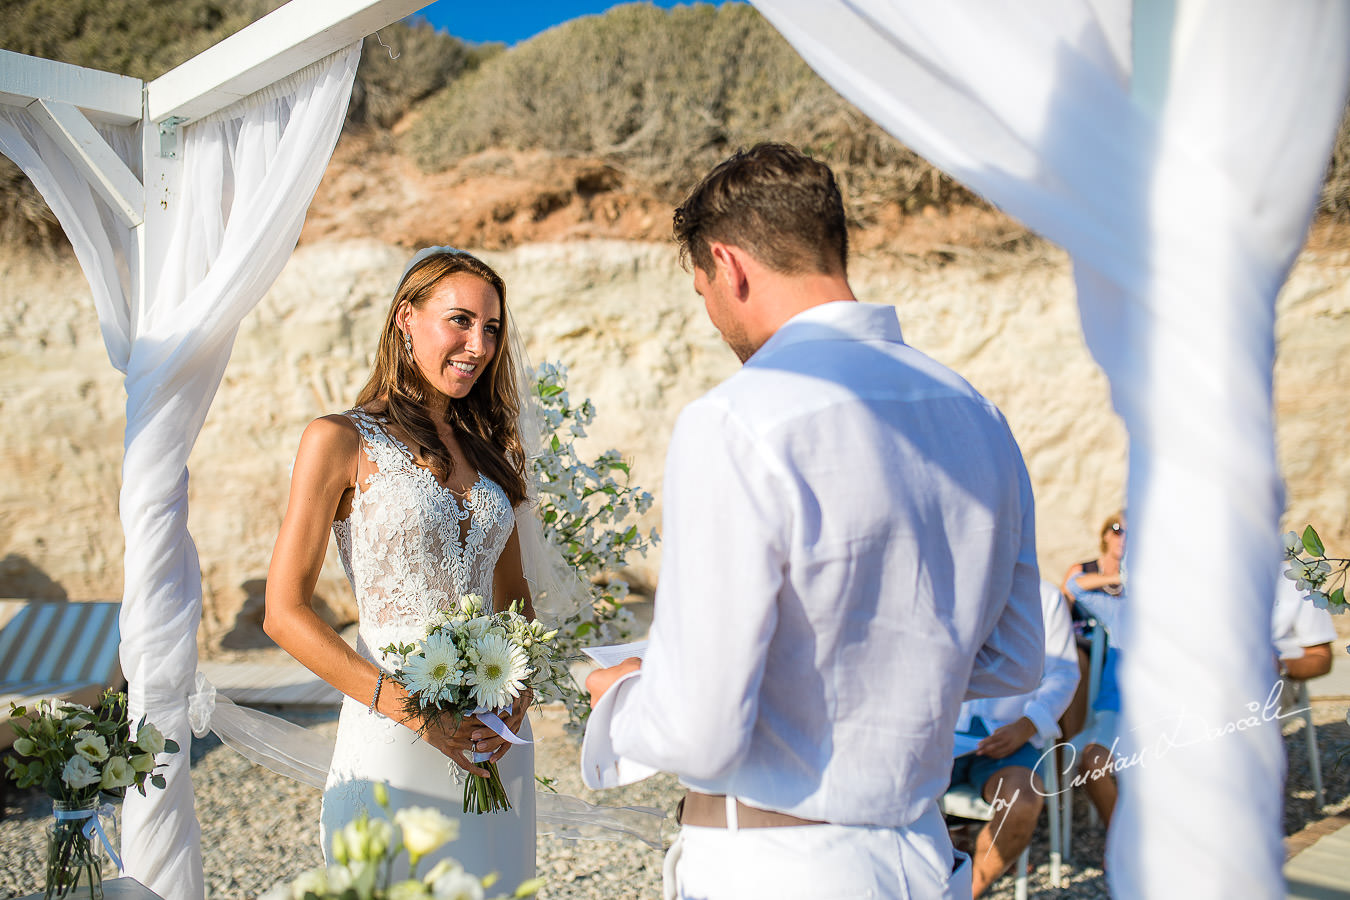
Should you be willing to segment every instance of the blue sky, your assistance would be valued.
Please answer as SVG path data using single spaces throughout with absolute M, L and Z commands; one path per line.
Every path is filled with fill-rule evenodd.
M 621 3 L 616 0 L 504 0 L 498 4 L 479 0 L 439 0 L 417 13 L 438 28 L 469 42 L 499 41 L 511 45 L 534 35 L 552 26 L 579 16 L 603 12 Z M 656 7 L 667 8 L 678 5 L 676 0 L 653 0 Z

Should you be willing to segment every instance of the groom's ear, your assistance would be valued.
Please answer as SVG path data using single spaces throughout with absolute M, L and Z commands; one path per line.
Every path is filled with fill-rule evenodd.
M 737 246 L 715 242 L 710 245 L 710 252 L 713 258 L 715 278 L 720 279 L 731 296 L 743 302 L 748 295 L 749 288 L 744 256 L 746 252 Z

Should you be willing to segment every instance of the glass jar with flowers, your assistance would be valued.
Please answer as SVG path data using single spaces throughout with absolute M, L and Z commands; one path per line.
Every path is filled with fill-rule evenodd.
M 155 773 L 159 754 L 177 752 L 180 747 L 143 718 L 132 731 L 124 692 L 107 691 L 96 709 L 54 698 L 26 706 L 11 703 L 11 719 L 16 736 L 13 755 L 4 759 L 8 774 L 20 788 L 41 787 L 53 801 L 53 821 L 49 826 L 45 898 L 102 898 L 102 862 L 105 849 L 120 871 L 121 866 L 110 831 L 114 811 L 109 799 L 123 796 L 129 786 L 145 794 L 147 785 L 164 788 L 164 775 Z

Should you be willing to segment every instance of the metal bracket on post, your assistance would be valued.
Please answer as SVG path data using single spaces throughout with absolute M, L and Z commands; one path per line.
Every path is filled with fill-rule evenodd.
M 178 131 L 181 124 L 187 121 L 185 117 L 170 116 L 158 123 L 158 130 L 160 138 L 160 144 L 159 155 L 164 158 L 178 159 Z

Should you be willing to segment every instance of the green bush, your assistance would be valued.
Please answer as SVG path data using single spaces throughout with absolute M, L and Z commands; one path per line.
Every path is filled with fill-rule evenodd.
M 751 6 L 698 4 L 662 10 L 642 2 L 565 23 L 489 61 L 419 106 L 420 118 L 405 137 L 406 147 L 426 171 L 441 171 L 463 156 L 494 147 L 547 150 L 565 155 L 599 156 L 674 200 L 702 173 L 735 148 L 770 139 L 792 141 L 833 165 L 843 181 L 855 220 L 865 224 L 878 204 L 902 196 L 910 206 L 975 199 L 881 130 L 818 78 L 791 47 Z

